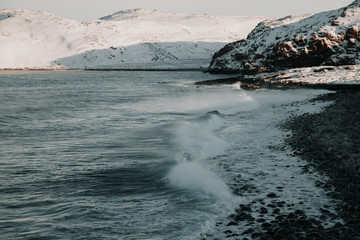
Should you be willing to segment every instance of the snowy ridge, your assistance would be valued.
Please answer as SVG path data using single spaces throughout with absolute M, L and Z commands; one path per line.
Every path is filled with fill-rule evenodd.
M 359 28 L 360 22 L 360 0 L 357 0 L 348 6 L 340 9 L 321 13 L 309 16 L 307 15 L 294 17 L 290 16 L 281 19 L 269 20 L 260 23 L 248 36 L 245 40 L 238 41 L 227 45 L 215 54 L 209 69 L 212 72 L 236 72 L 244 74 L 251 74 L 265 72 L 271 72 L 283 69 L 304 67 L 332 65 L 332 66 L 360 64 L 360 32 Z
M 194 67 L 198 68 L 203 65 L 208 65 L 214 52 L 221 48 L 226 43 L 244 38 L 259 22 L 266 18 L 259 17 L 227 16 L 216 16 L 161 12 L 156 10 L 135 9 L 123 10 L 97 20 L 87 21 L 78 21 L 61 18 L 48 13 L 26 10 L 1 9 L 0 14 L 0 69 L 13 68 L 107 68 L 173 68 Z

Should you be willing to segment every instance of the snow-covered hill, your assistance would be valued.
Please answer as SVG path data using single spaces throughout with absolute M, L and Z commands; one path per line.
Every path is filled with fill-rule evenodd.
M 162 12 L 155 10 L 133 9 L 121 11 L 97 20 L 83 22 L 61 18 L 48 13 L 26 10 L 1 9 L 0 14 L 0 69 L 11 68 L 102 68 L 197 68 L 203 65 L 208 65 L 214 52 L 219 49 L 227 43 L 244 38 L 264 18 L 260 17 L 225 16 L 213 16 Z
M 281 19 L 269 20 L 260 23 L 248 36 L 245 40 L 238 41 L 227 45 L 215 54 L 209 68 L 211 72 L 238 72 L 244 74 L 251 74 L 265 72 L 271 72 L 279 70 L 291 68 L 332 65 L 332 66 L 360 64 L 360 0 L 357 0 L 348 6 L 340 9 L 317 14 L 294 17 L 289 16 Z

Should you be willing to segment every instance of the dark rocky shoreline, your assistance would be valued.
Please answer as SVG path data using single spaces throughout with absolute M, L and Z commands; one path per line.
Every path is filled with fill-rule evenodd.
M 339 92 L 322 95 L 312 101 L 334 101 L 334 103 L 326 108 L 321 112 L 316 114 L 305 114 L 291 119 L 283 126 L 293 132 L 292 136 L 287 139 L 287 143 L 291 146 L 295 153 L 308 162 L 310 166 L 315 168 L 329 177 L 329 183 L 321 187 L 329 189 L 333 186 L 332 197 L 339 199 L 342 203 L 338 208 L 339 215 L 344 219 L 345 225 L 340 228 L 341 232 L 337 235 L 335 239 L 360 239 L 360 110 L 360 91 L 339 91 Z
M 319 113 L 311 114 L 295 115 L 286 121 L 282 126 L 285 130 L 289 130 L 293 133 L 286 138 L 286 144 L 290 146 L 294 154 L 305 160 L 308 164 L 303 167 L 304 172 L 314 169 L 324 175 L 324 181 L 316 184 L 316 186 L 324 189 L 328 196 L 334 199 L 336 203 L 335 209 L 325 204 L 319 209 L 320 214 L 316 216 L 307 216 L 300 205 L 296 205 L 284 201 L 274 193 L 269 193 L 266 199 L 260 199 L 258 203 L 253 202 L 247 205 L 241 204 L 229 218 L 225 224 L 227 227 L 224 233 L 226 239 L 257 240 L 306 240 L 310 239 L 333 240 L 360 240 L 360 103 L 360 91 L 339 91 L 319 96 L 310 102 L 317 102 L 322 101 L 327 102 L 331 101 L 330 105 L 326 107 Z M 286 208 L 292 211 L 284 211 Z

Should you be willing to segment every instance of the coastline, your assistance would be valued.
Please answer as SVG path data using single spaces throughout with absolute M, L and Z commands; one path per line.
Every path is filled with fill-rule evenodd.
M 224 233 L 227 239 L 280 240 L 284 239 L 299 240 L 318 239 L 335 240 L 360 240 L 360 120 L 360 114 L 359 110 L 360 102 L 360 91 L 339 91 L 327 93 L 306 101 L 309 104 L 314 105 L 322 101 L 325 107 L 319 112 L 306 113 L 299 115 L 294 112 L 281 123 L 279 127 L 290 134 L 284 135 L 284 143 L 278 150 L 289 149 L 290 155 L 299 159 L 299 176 L 305 177 L 314 173 L 318 174 L 319 178 L 315 181 L 313 187 L 324 193 L 330 201 L 330 205 L 324 201 L 319 205 L 315 204 L 316 214 L 309 213 L 303 204 L 313 202 L 315 198 L 309 197 L 295 204 L 280 195 L 285 185 L 278 185 L 279 192 L 269 193 L 265 199 L 261 196 L 254 202 L 239 205 L 234 214 L 231 214 L 225 223 L 226 227 Z M 251 189 L 241 189 L 242 193 L 248 194 Z
M 237 222 L 244 221 L 260 223 L 263 231 L 252 226 L 241 233 L 254 239 L 337 239 L 360 239 L 360 223 L 359 218 L 360 206 L 357 202 L 360 182 L 354 178 L 360 174 L 353 171 L 353 165 L 347 164 L 340 168 L 333 165 L 339 161 L 346 163 L 348 155 L 353 151 L 360 149 L 359 116 L 358 111 L 360 104 L 360 91 L 343 91 L 319 96 L 311 101 L 333 101 L 333 104 L 325 108 L 322 112 L 314 114 L 306 114 L 291 118 L 283 127 L 292 131 L 293 135 L 288 137 L 287 142 L 293 149 L 293 153 L 308 161 L 308 166 L 304 166 L 304 172 L 311 168 L 315 168 L 333 180 L 325 184 L 319 183 L 319 188 L 324 188 L 335 198 L 343 202 L 337 209 L 336 216 L 341 216 L 344 222 L 335 220 L 335 215 L 327 209 L 325 205 L 320 210 L 323 214 L 313 218 L 305 214 L 301 206 L 291 205 L 292 213 L 283 212 L 283 207 L 289 204 L 275 194 L 269 193 L 266 199 L 272 202 L 261 207 L 259 214 L 272 214 L 276 220 L 268 221 L 264 218 L 256 216 L 257 210 L 249 205 L 240 204 L 240 209 L 236 209 L 236 213 L 231 217 L 233 221 L 227 223 L 227 227 L 236 226 Z M 322 223 L 324 219 L 336 225 L 325 229 Z M 235 238 L 239 235 L 228 230 L 223 233 Z M 360 152 L 354 152 L 356 159 L 359 160 Z M 342 144 L 346 138 L 346 145 Z M 318 156 L 323 157 L 315 161 Z M 358 215 L 353 216 L 356 210 Z M 255 214 L 256 219 L 250 214 Z M 329 162 L 328 165 L 321 162 Z
M 196 82 L 195 85 L 200 86 L 204 86 L 209 85 L 207 86 L 218 85 L 230 85 L 234 84 L 239 83 L 241 89 L 248 90 L 254 90 L 262 88 L 273 89 L 278 89 L 282 90 L 291 89 L 301 88 L 314 89 L 321 89 L 335 91 L 360 90 L 360 84 L 356 83 L 357 84 L 341 83 L 311 83 L 304 81 L 296 81 L 288 80 L 282 81 L 285 79 L 277 80 L 273 80 L 270 75 L 268 78 L 258 77 L 249 78 L 237 77 L 223 78 L 212 80 L 208 80 Z
M 30 72 L 36 72 L 47 71 L 52 72 L 61 71 L 65 72 L 78 71 L 166 71 L 170 72 L 179 71 L 187 71 L 206 72 L 206 69 L 199 67 L 201 68 L 181 68 L 177 69 L 169 68 L 140 68 L 91 68 L 81 69 L 83 68 L 75 69 L 66 69 L 36 68 L 28 68 L 24 69 L 22 68 L 18 68 L 10 69 L 12 68 L 6 69 L 0 69 L 0 72 L 9 72 L 13 71 Z
M 293 149 L 293 153 L 308 162 L 308 166 L 304 166 L 304 171 L 308 171 L 309 167 L 314 168 L 329 178 L 328 183 L 318 185 L 330 193 L 329 195 L 340 202 L 337 210 L 340 217 L 344 220 L 344 224 L 338 223 L 333 229 L 325 229 L 322 233 L 321 237 L 326 237 L 323 239 L 360 239 L 360 119 L 360 114 L 359 110 L 360 102 L 360 91 L 340 91 L 319 96 L 311 101 L 333 101 L 333 104 L 326 107 L 320 113 L 310 114 L 305 114 L 291 118 L 284 124 L 284 128 L 292 131 L 292 135 L 286 139 L 286 143 Z

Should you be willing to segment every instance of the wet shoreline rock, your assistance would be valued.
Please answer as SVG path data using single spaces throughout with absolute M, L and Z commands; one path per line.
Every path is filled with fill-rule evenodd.
M 339 91 L 339 92 L 323 95 L 313 100 L 334 101 L 333 104 L 325 108 L 322 112 L 314 114 L 306 114 L 292 118 L 284 126 L 285 128 L 291 130 L 293 134 L 286 140 L 287 144 L 291 146 L 295 154 L 307 161 L 314 168 L 328 176 L 330 180 L 330 185 L 322 186 L 329 189 L 333 186 L 332 197 L 339 199 L 342 203 L 339 207 L 339 213 L 346 223 L 343 227 L 347 230 L 335 239 L 360 239 L 360 137 L 360 91 Z
M 259 199 L 248 204 L 240 204 L 233 214 L 229 216 L 227 228 L 224 232 L 226 239 L 281 240 L 285 239 L 294 240 L 321 239 L 326 240 L 360 240 L 360 91 L 340 91 L 319 96 L 309 102 L 332 101 L 332 104 L 324 108 L 322 112 L 312 114 L 308 113 L 290 118 L 282 127 L 287 130 L 291 130 L 293 134 L 287 136 L 286 142 L 293 150 L 294 154 L 307 161 L 308 165 L 304 166 L 304 170 L 310 168 L 314 168 L 329 178 L 326 183 L 318 182 L 317 186 L 323 188 L 328 192 L 330 197 L 337 199 L 338 206 L 332 210 L 330 206 L 324 205 L 319 209 L 319 215 L 309 217 L 303 210 L 301 204 L 290 204 L 284 201 L 273 192 L 269 192 L 264 199 Z M 285 206 L 289 206 L 290 211 L 286 211 Z

